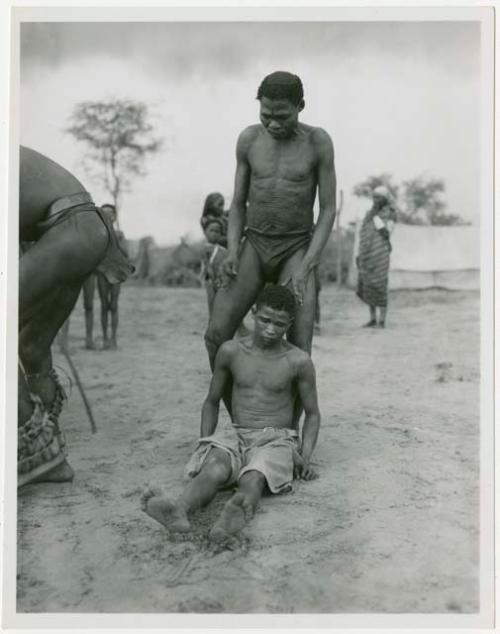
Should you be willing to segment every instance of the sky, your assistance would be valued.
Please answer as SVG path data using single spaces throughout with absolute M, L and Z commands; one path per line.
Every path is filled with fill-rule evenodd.
M 206 194 L 221 191 L 230 205 L 235 167 L 235 145 L 240 130 L 258 121 L 257 88 L 264 76 L 275 70 L 290 70 L 303 80 L 306 105 L 300 120 L 329 131 L 335 147 L 338 189 L 344 192 L 343 224 L 362 216 L 369 203 L 352 195 L 353 186 L 372 175 L 389 172 L 397 183 L 420 176 L 444 179 L 448 210 L 475 224 L 479 223 L 480 61 L 480 31 L 478 22 L 365 22 L 91 23 L 81 23 L 23 23 L 21 30 L 21 56 L 20 129 L 21 143 L 40 151 L 75 173 L 100 205 L 110 199 L 82 168 L 85 147 L 64 131 L 77 102 L 115 98 L 140 100 L 148 104 L 155 132 L 164 139 L 163 150 L 145 163 L 146 176 L 135 180 L 120 209 L 122 229 L 130 239 L 151 235 L 159 245 L 177 242 L 182 235 L 192 241 L 201 238 L 199 219 Z

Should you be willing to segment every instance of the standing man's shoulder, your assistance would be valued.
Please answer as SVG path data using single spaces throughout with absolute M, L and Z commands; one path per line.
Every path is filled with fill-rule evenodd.
M 333 143 L 332 139 L 330 135 L 327 131 L 320 127 L 314 127 L 310 126 L 310 137 L 311 141 L 320 153 L 333 153 Z
M 247 151 L 253 143 L 262 132 L 262 126 L 259 124 L 255 124 L 249 126 L 242 130 L 238 138 L 237 146 L 239 151 Z

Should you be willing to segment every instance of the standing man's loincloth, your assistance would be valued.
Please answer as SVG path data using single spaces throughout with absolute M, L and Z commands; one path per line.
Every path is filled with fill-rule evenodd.
M 266 280 L 271 281 L 275 281 L 284 263 L 297 251 L 304 247 L 308 247 L 311 240 L 311 231 L 292 231 L 285 233 L 277 233 L 265 232 L 252 228 L 247 228 L 245 234 L 246 238 L 254 248 L 259 258 Z

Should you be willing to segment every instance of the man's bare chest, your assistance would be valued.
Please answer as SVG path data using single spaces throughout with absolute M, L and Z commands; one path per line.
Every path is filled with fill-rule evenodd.
M 316 168 L 316 158 L 311 144 L 304 141 L 300 142 L 277 142 L 270 140 L 264 139 L 256 142 L 249 152 L 249 161 L 252 178 L 263 179 L 283 179 L 295 181 L 301 181 L 308 180 L 314 176 Z
M 285 390 L 290 390 L 293 378 L 293 374 L 289 362 L 283 354 L 275 358 L 262 358 L 257 355 L 250 354 L 242 352 L 241 356 L 237 359 L 234 365 L 233 372 L 235 382 L 239 387 L 248 389 L 252 388 L 261 390 L 267 392 L 281 392 Z

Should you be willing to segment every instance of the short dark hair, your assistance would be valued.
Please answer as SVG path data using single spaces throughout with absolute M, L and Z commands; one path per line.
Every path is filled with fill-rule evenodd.
M 303 86 L 301 80 L 297 75 L 284 71 L 276 71 L 266 76 L 258 88 L 257 99 L 261 100 L 262 96 L 271 99 L 287 99 L 297 107 L 304 98 Z
M 284 286 L 271 284 L 264 288 L 259 295 L 256 301 L 256 309 L 266 306 L 273 309 L 287 312 L 292 319 L 295 315 L 296 309 L 296 303 L 294 295 L 289 289 Z

